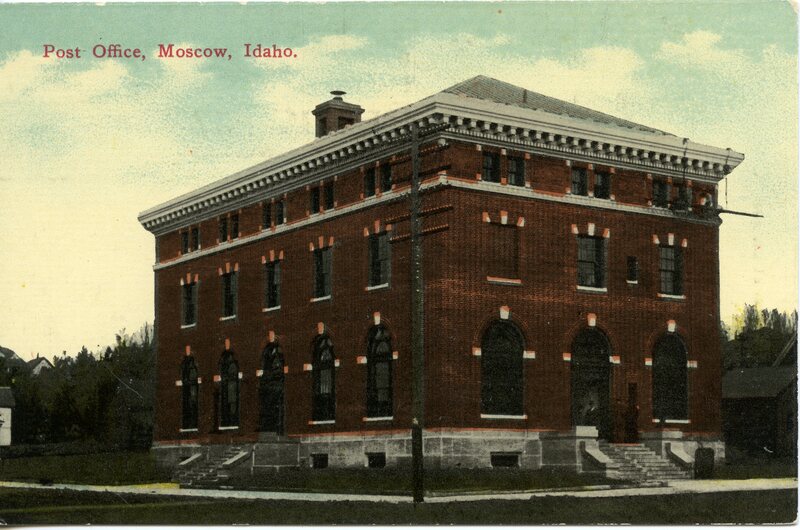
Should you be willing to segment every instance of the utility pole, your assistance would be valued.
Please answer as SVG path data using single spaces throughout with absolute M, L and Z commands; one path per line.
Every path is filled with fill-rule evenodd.
M 412 485 L 413 499 L 415 503 L 424 502 L 423 430 L 424 426 L 424 291 L 422 268 L 422 258 L 420 204 L 420 186 L 419 129 L 415 121 L 411 126 L 411 153 L 412 173 L 410 198 L 411 250 L 411 317 L 412 329 L 411 333 L 412 359 L 412 426 L 411 430 L 412 450 Z

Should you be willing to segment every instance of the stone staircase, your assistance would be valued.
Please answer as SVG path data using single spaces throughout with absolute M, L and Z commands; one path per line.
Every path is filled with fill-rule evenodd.
M 693 478 L 691 471 L 682 469 L 673 463 L 641 444 L 612 444 L 605 441 L 599 441 L 599 449 L 614 462 L 618 464 L 618 468 L 609 472 L 609 478 L 613 478 L 630 481 L 646 485 L 654 485 L 677 480 L 685 480 Z
M 183 487 L 218 487 L 226 481 L 230 476 L 226 468 L 248 457 L 251 453 L 251 449 L 240 446 L 228 446 L 218 457 L 200 458 L 188 465 L 186 469 L 178 469 L 173 475 L 173 480 L 179 483 Z

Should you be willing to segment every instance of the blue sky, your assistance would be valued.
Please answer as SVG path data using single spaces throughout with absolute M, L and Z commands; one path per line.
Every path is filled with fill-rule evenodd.
M 722 315 L 727 318 L 746 302 L 794 310 L 797 296 L 797 18 L 789 3 L 770 2 L 628 2 L 233 4 L 0 5 L 0 180 L 2 184 L 0 286 L 0 343 L 25 356 L 105 346 L 123 326 L 131 331 L 152 318 L 153 239 L 135 220 L 139 211 L 308 141 L 314 136 L 310 110 L 334 89 L 347 90 L 347 99 L 366 107 L 365 119 L 414 101 L 479 73 L 706 143 L 743 152 L 747 159 L 719 188 L 728 208 L 766 214 L 764 220 L 726 216 L 721 229 Z M 43 44 L 88 49 L 101 42 L 142 48 L 147 61 L 102 59 L 58 60 L 42 58 Z M 231 48 L 232 61 L 159 60 L 154 52 L 159 42 Z M 243 58 L 245 42 L 291 47 L 299 56 L 290 62 Z

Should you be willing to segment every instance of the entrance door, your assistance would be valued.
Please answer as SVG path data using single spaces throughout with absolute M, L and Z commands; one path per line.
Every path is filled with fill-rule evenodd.
M 262 354 L 262 374 L 260 380 L 259 389 L 261 405 L 260 422 L 260 431 L 265 432 L 284 434 L 284 379 L 283 356 L 277 344 L 269 344 Z
M 573 342 L 572 351 L 571 385 L 572 417 L 572 423 L 576 426 L 596 426 L 600 438 L 609 440 L 611 436 L 610 375 L 610 364 L 609 360 L 610 348 L 608 341 L 604 334 L 595 329 L 586 329 L 578 334 Z

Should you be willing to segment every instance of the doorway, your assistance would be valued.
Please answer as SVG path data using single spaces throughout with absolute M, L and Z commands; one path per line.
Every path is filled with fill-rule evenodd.
M 595 329 L 585 329 L 578 334 L 572 343 L 571 390 L 572 422 L 573 426 L 592 426 L 597 427 L 599 438 L 606 440 L 611 440 L 611 421 L 612 413 L 610 403 L 610 346 L 605 334 Z

